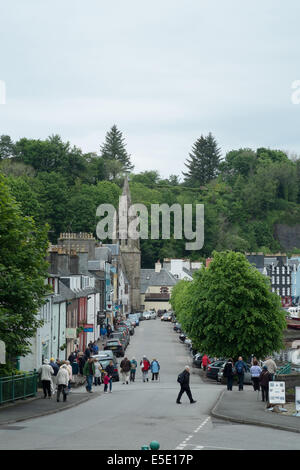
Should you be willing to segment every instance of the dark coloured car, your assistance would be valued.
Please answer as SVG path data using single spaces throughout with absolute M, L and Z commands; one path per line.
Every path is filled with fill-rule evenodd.
M 112 340 L 119 340 L 123 346 L 124 347 L 124 351 L 126 350 L 128 343 L 127 336 L 125 332 L 120 331 L 118 332 L 116 331 L 111 334 L 109 339 Z
M 227 361 L 221 360 L 220 361 L 216 361 L 210 364 L 208 364 L 206 374 L 207 377 L 216 380 L 218 380 L 218 374 L 219 370 L 223 367 L 226 362 Z
M 106 343 L 104 350 L 110 350 L 118 357 L 124 357 L 125 353 L 125 349 L 120 340 L 116 339 L 112 340 L 111 339 L 106 342 Z
M 129 345 L 130 341 L 130 332 L 128 326 L 124 325 L 119 325 L 117 329 L 114 331 L 117 333 L 121 333 L 119 332 L 125 333 L 126 348 Z

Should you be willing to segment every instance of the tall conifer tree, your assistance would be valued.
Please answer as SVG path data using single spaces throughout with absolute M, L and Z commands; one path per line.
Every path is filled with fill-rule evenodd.
M 113 125 L 111 129 L 107 132 L 104 144 L 100 148 L 101 155 L 105 160 L 118 161 L 122 166 L 124 171 L 131 171 L 134 167 L 130 159 L 130 154 L 127 153 L 125 141 L 123 137 L 122 132 L 118 130 L 116 125 Z
M 217 176 L 221 157 L 221 152 L 214 137 L 209 133 L 207 137 L 201 136 L 194 144 L 185 165 L 189 171 L 183 173 L 185 179 L 184 183 L 193 186 L 197 186 L 206 184 Z

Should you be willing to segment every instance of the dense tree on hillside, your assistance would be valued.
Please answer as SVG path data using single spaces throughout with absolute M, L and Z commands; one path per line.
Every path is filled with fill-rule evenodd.
M 15 160 L 32 166 L 37 172 L 59 172 L 66 176 L 71 184 L 76 178 L 82 176 L 86 169 L 85 160 L 81 150 L 74 146 L 72 148 L 69 142 L 64 143 L 59 135 L 53 135 L 44 140 L 36 140 L 23 138 L 16 142 L 15 147 Z
M 127 151 L 126 148 L 125 140 L 121 131 L 119 131 L 116 125 L 113 125 L 111 129 L 107 132 L 104 144 L 100 148 L 100 156 L 110 163 L 113 162 L 118 162 L 120 166 L 110 169 L 112 173 L 115 172 L 120 173 L 121 170 L 125 172 L 129 172 L 133 169 L 133 165 L 130 159 L 130 156 Z
M 185 178 L 184 183 L 188 185 L 197 187 L 206 184 L 215 178 L 218 174 L 221 156 L 221 152 L 214 137 L 209 133 L 207 137 L 201 136 L 194 144 L 185 165 L 188 171 L 183 173 Z
M 48 244 L 47 227 L 38 227 L 32 218 L 23 216 L 19 207 L 12 196 L 4 177 L 0 174 L 0 217 L 1 221 L 0 228 L 0 338 L 6 343 L 7 359 L 8 364 L 0 367 L 0 374 L 2 368 L 9 368 L 16 357 L 30 352 L 30 340 L 35 334 L 37 327 L 42 324 L 37 318 L 38 309 L 44 302 L 44 297 L 48 290 L 45 281 L 47 274 L 47 264 L 45 260 Z

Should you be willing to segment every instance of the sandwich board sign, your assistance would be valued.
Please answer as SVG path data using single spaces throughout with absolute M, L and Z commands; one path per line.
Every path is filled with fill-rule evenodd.
M 284 404 L 286 403 L 285 390 L 285 382 L 276 381 L 272 381 L 270 382 L 269 383 L 269 403 L 272 404 Z

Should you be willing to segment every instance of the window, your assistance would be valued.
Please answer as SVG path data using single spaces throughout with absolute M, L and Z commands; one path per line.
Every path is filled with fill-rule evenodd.
M 272 292 L 275 293 L 275 289 L 276 288 L 272 287 Z
M 277 287 L 276 292 L 279 296 L 280 294 L 280 289 L 278 288 Z
M 282 266 L 282 274 L 285 274 L 285 268 L 286 267 Z
M 275 284 L 275 276 L 272 276 L 272 284 Z
M 290 289 L 288 286 L 287 291 L 287 296 L 290 296 Z
M 276 270 L 276 274 L 279 274 L 280 270 L 279 272 L 279 267 L 277 267 Z
M 282 284 L 285 285 L 285 277 L 282 277 Z
M 282 288 L 282 296 L 285 296 L 285 288 Z
M 278 275 L 277 277 L 276 284 L 280 284 L 280 279 Z
M 287 277 L 287 284 L 290 284 L 290 277 Z

